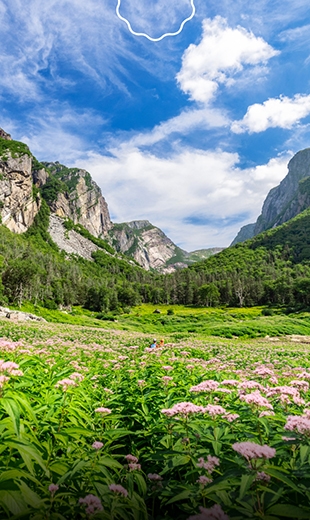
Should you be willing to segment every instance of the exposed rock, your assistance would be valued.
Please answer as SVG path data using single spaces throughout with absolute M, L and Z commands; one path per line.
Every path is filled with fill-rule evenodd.
M 69 254 L 76 254 L 88 260 L 92 260 L 91 253 L 99 249 L 95 244 L 86 238 L 82 237 L 80 234 L 73 230 L 67 231 L 63 224 L 63 219 L 55 215 L 50 215 L 50 222 L 48 230 L 50 234 L 52 239 L 58 246 L 62 250 Z
M 233 241 L 230 245 L 231 246 L 249 239 L 253 237 L 256 224 L 252 223 L 253 224 L 249 224 L 242 227 Z
M 86 170 L 74 168 L 68 168 L 58 163 L 42 163 L 48 167 L 53 175 L 63 182 L 66 188 L 63 192 L 59 192 L 56 200 L 50 203 L 51 212 L 63 218 L 68 217 L 76 224 L 80 224 L 90 232 L 94 237 L 104 237 L 112 226 L 107 204 L 98 186 L 92 179 L 90 175 Z
M 42 169 L 36 170 L 32 172 L 33 180 L 34 184 L 39 188 L 40 188 L 45 185 L 49 176 L 48 172 L 43 168 Z
M 18 233 L 25 232 L 33 222 L 36 215 L 40 208 L 40 197 L 33 197 L 33 186 L 31 169 L 32 163 L 32 158 L 28 155 L 13 157 L 8 150 L 5 157 L 0 158 L 0 199 L 2 223 L 12 231 Z
M 288 173 L 278 186 L 270 190 L 264 202 L 261 215 L 258 218 L 255 224 L 242 227 L 232 245 L 252 237 L 246 236 L 247 232 L 253 232 L 252 236 L 255 236 L 264 231 L 282 224 L 299 214 L 310 206 L 310 147 L 299 152 L 292 158 L 288 164 Z
M 0 319 L 9 319 L 13 321 L 32 321 L 45 322 L 47 321 L 43 318 L 30 313 L 22 312 L 23 311 L 10 310 L 9 308 L 1 307 L 0 308 Z
M 1 128 L 0 129 L 0 138 L 7 140 L 12 140 L 11 135 L 6 132 Z

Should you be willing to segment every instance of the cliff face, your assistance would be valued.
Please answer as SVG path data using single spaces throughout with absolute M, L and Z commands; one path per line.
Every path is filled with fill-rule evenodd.
M 76 224 L 80 224 L 96 237 L 104 236 L 112 226 L 107 204 L 98 186 L 92 179 L 89 173 L 85 170 L 74 168 L 68 168 L 58 163 L 43 163 L 49 173 L 49 177 L 44 180 L 44 173 L 40 172 L 37 181 L 43 185 L 43 196 L 47 194 L 47 199 L 52 213 L 63 218 L 69 218 Z
M 26 154 L 19 155 L 13 146 L 11 149 L 0 150 L 0 212 L 2 223 L 12 231 L 18 233 L 22 233 L 26 231 L 33 222 L 36 215 L 40 208 L 40 198 L 35 195 L 33 191 L 32 170 L 32 160 L 30 155 Z M 9 143 L 12 140 L 4 138 Z
M 242 228 L 231 245 L 243 241 L 271 228 L 275 227 L 286 222 L 306 209 L 310 206 L 310 185 L 309 181 L 310 173 L 310 149 L 306 149 L 299 152 L 292 158 L 288 164 L 288 173 L 278 186 L 272 189 L 268 194 L 263 205 L 262 212 L 255 224 L 250 224 Z
M 149 221 L 144 220 L 142 221 L 136 221 L 120 224 L 115 224 L 109 233 L 112 245 L 118 251 L 125 254 L 133 259 L 146 270 L 153 269 L 162 272 L 169 272 L 181 267 L 186 267 L 187 264 L 181 263 L 181 266 L 177 261 L 178 253 L 182 251 L 158 228 L 152 225 Z M 175 263 L 173 260 L 175 257 Z

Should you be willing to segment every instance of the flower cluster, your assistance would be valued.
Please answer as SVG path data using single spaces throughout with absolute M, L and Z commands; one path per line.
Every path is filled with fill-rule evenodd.
M 243 456 L 248 460 L 259 458 L 269 459 L 274 457 L 276 453 L 276 450 L 266 445 L 261 446 L 253 442 L 246 441 L 244 442 L 236 443 L 231 446 L 237 452 Z
M 100 500 L 97 496 L 90 494 L 85 497 L 86 498 L 81 498 L 79 499 L 79 503 L 84 505 L 87 506 L 85 510 L 87 514 L 92 515 L 104 510 Z

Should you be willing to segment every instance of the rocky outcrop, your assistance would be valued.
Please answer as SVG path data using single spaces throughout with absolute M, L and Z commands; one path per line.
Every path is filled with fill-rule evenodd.
M 85 238 L 75 231 L 73 230 L 66 230 L 63 223 L 63 219 L 55 215 L 50 215 L 50 221 L 48 231 L 54 243 L 56 243 L 59 248 L 69 254 L 76 254 L 88 260 L 93 260 L 91 255 L 93 251 L 97 251 L 99 249 L 96 245 L 86 238 Z
M 112 244 L 116 250 L 131 257 L 140 265 L 147 270 L 153 269 L 158 271 L 165 272 L 168 263 L 176 255 L 178 248 L 160 229 L 154 226 L 146 219 L 141 221 L 136 221 L 120 224 L 115 224 L 109 234 Z
M 70 219 L 76 224 L 80 224 L 90 232 L 94 237 L 104 237 L 112 226 L 107 204 L 98 186 L 92 179 L 90 175 L 86 170 L 74 168 L 68 168 L 58 163 L 43 163 L 50 172 L 50 175 L 57 179 L 64 186 L 59 191 L 56 198 L 49 203 L 51 212 L 61 217 Z M 44 184 L 48 187 L 48 181 Z
M 263 205 L 262 212 L 255 224 L 249 224 L 241 229 L 231 245 L 241 242 L 271 228 L 281 225 L 299 214 L 310 206 L 310 147 L 299 152 L 292 158 L 288 164 L 288 173 L 278 186 L 272 189 L 268 194 Z M 252 236 L 246 236 L 251 234 L 252 232 Z
M 22 312 L 23 311 L 10 310 L 9 308 L 1 307 L 0 308 L 0 319 L 9 319 L 15 322 L 16 321 L 30 321 L 45 322 L 47 321 L 43 318 L 30 313 Z
M 40 198 L 35 196 L 33 192 L 32 171 L 31 173 L 32 160 L 30 155 L 24 155 L 13 157 L 11 151 L 6 151 L 4 156 L 0 157 L 0 212 L 3 224 L 12 231 L 18 233 L 22 233 L 26 231 L 33 222 L 36 215 L 40 208 Z
M 242 227 L 233 241 L 230 245 L 231 246 L 249 239 L 253 237 L 254 235 L 255 228 L 256 224 L 252 223 L 253 224 L 249 224 Z
M 1 128 L 0 129 L 0 138 L 4 139 L 5 140 L 12 140 L 11 135 L 6 132 Z

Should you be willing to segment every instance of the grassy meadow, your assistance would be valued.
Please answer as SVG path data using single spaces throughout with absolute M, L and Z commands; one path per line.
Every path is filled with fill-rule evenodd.
M 0 519 L 43 520 L 99 519 L 108 520 L 183 520 L 304 519 L 310 518 L 310 344 L 307 314 L 265 316 L 263 308 L 241 309 L 201 309 L 141 306 L 126 314 L 114 317 L 118 321 L 100 320 L 78 308 L 66 312 L 42 310 L 42 314 L 55 323 L 41 323 L 0 321 Z M 148 347 L 154 335 L 165 340 L 164 348 L 152 350 Z

